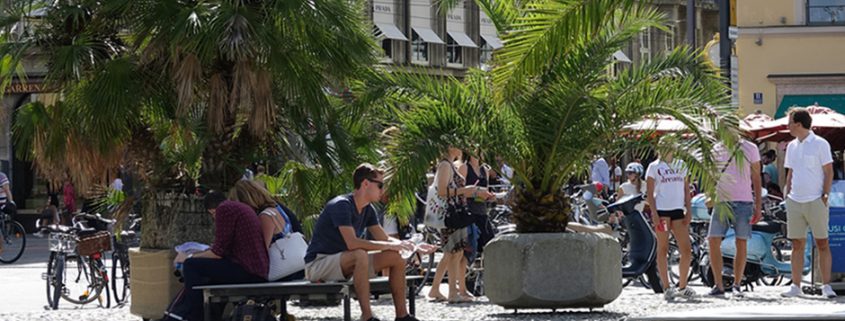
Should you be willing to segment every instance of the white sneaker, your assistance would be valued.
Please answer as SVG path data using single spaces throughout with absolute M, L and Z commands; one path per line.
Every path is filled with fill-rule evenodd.
M 676 296 L 683 298 L 687 300 L 691 300 L 695 298 L 696 298 L 696 293 L 692 288 L 688 287 L 687 287 L 683 289 L 678 289 L 677 292 Z
M 676 295 L 677 291 L 677 288 L 673 286 L 665 290 L 664 291 L 664 299 L 668 301 L 670 301 L 674 299 Z
M 832 289 L 830 285 L 828 284 L 824 284 L 821 289 L 822 293 L 823 296 L 829 299 L 833 299 L 837 297 L 837 294 Z
M 781 293 L 781 296 L 789 298 L 793 297 L 797 297 L 801 295 L 802 291 L 800 287 L 796 285 L 792 284 L 794 285 L 791 285 L 789 291 Z
M 743 292 L 741 287 L 739 286 L 734 285 L 732 288 L 732 297 L 737 298 L 744 298 L 745 296 L 744 292 Z

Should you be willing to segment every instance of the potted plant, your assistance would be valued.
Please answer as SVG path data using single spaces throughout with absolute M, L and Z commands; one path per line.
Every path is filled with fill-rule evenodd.
M 465 79 L 434 79 L 412 73 L 387 73 L 371 79 L 367 87 L 372 94 L 361 96 L 377 98 L 395 113 L 397 130 L 388 149 L 391 165 L 387 178 L 393 212 L 407 211 L 413 204 L 419 180 L 449 145 L 485 152 L 488 161 L 499 155 L 514 171 L 511 206 L 518 233 L 495 238 L 485 249 L 485 291 L 491 302 L 509 308 L 599 307 L 614 300 L 621 292 L 621 256 L 618 243 L 610 237 L 593 234 L 564 233 L 570 218 L 570 201 L 563 189 L 570 179 L 586 173 L 594 154 L 619 152 L 623 147 L 648 145 L 650 134 L 622 137 L 623 127 L 651 114 L 670 115 L 689 127 L 682 145 L 659 147 L 671 148 L 708 190 L 713 189 L 716 170 L 710 148 L 720 141 L 732 146 L 736 142 L 738 118 L 727 105 L 726 89 L 718 75 L 697 52 L 683 47 L 612 75 L 607 72 L 613 55 L 647 27 L 666 29 L 661 14 L 632 0 L 606 1 L 528 1 L 518 2 L 478 0 L 478 4 L 494 22 L 504 38 L 504 47 L 495 52 L 492 71 L 470 71 Z
M 11 7 L 17 11 L 2 22 L 10 25 L 26 19 L 29 30 L 23 36 L 1 42 L 4 84 L 17 77 L 36 52 L 47 62 L 46 85 L 55 94 L 20 108 L 13 122 L 18 153 L 32 161 L 39 174 L 55 182 L 68 172 L 78 190 L 86 190 L 123 166 L 137 177 L 144 189 L 139 194 L 143 216 L 142 250 L 131 258 L 133 278 L 156 278 L 133 283 L 132 312 L 147 318 L 160 318 L 172 293 L 162 289 L 173 288 L 171 260 L 173 245 L 187 241 L 211 242 L 213 232 L 211 219 L 194 193 L 197 188 L 225 190 L 243 176 L 244 168 L 256 159 L 270 157 L 309 163 L 328 173 L 335 173 L 355 155 L 348 126 L 337 126 L 340 119 L 352 119 L 350 110 L 338 108 L 336 88 L 374 62 L 375 45 L 361 14 L 363 3 L 340 0 L 321 1 L 318 6 L 308 1 L 255 1 L 83 0 L 38 3 Z M 30 13 L 37 8 L 40 15 L 34 20 Z

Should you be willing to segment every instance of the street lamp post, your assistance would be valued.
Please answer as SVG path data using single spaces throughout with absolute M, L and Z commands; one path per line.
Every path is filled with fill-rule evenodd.
M 730 4 L 730 0 L 719 0 L 719 10 L 720 50 L 720 69 L 725 80 L 730 86 L 731 78 L 731 50 L 732 46 L 730 36 L 729 34 L 731 9 Z
M 687 41 L 691 48 L 696 48 L 696 19 L 695 0 L 687 0 L 686 12 L 687 28 Z

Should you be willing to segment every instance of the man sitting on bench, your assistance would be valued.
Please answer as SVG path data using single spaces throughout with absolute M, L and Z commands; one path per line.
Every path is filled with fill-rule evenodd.
M 416 321 L 416 318 L 408 314 L 405 303 L 405 261 L 400 257 L 399 251 L 414 251 L 414 245 L 408 241 L 402 242 L 388 237 L 378 223 L 374 208 L 369 204 L 380 199 L 383 192 L 383 171 L 366 162 L 357 167 L 353 175 L 354 192 L 350 194 L 338 196 L 328 202 L 319 217 L 313 231 L 313 236 L 305 257 L 305 277 L 312 282 L 344 281 L 352 277 L 356 294 L 361 308 L 361 321 L 378 321 L 371 312 L 369 278 L 374 277 L 377 270 L 390 269 L 389 279 L 397 321 Z M 367 231 L 372 235 L 373 241 L 365 239 Z M 375 254 L 368 254 L 368 251 L 382 251 Z

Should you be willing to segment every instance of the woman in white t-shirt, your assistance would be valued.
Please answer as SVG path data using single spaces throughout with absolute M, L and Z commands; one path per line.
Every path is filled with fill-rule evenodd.
M 642 179 L 644 173 L 644 169 L 642 165 L 636 162 L 632 162 L 627 165 L 625 170 L 628 180 L 620 185 L 617 191 L 617 199 L 620 199 L 625 196 L 645 193 L 647 189 L 646 183 Z
M 691 200 L 689 192 L 689 181 L 686 170 L 682 161 L 673 159 L 673 153 L 663 153 L 659 158 L 650 164 L 646 172 L 647 182 L 647 200 L 652 210 L 656 212 L 658 216 L 653 216 L 653 225 L 658 239 L 657 254 L 658 269 L 664 290 L 664 296 L 668 301 L 678 297 L 689 299 L 695 297 L 695 292 L 687 286 L 687 282 L 692 254 L 689 235 L 689 226 L 691 218 Z M 667 258 L 668 254 L 670 231 L 677 242 L 680 255 L 680 274 L 678 287 L 669 287 L 668 266 Z M 662 144 L 671 144 L 663 140 Z M 664 137 L 671 139 L 672 135 Z

